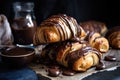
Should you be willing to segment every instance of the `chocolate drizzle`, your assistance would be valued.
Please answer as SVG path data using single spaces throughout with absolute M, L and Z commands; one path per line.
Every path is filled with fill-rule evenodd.
M 105 24 L 101 22 L 95 21 L 88 21 L 80 23 L 81 26 L 88 34 L 92 32 L 96 32 L 101 33 L 102 29 Z
M 68 65 L 72 68 L 75 61 L 82 57 L 83 56 L 87 55 L 89 51 L 90 52 L 93 52 L 97 54 L 99 58 L 99 60 L 101 60 L 101 56 L 99 52 L 95 49 L 91 48 L 93 47 L 87 46 L 85 47 L 84 47 L 78 50 L 68 54 L 66 58 L 67 61 L 68 59 Z
M 64 14 L 60 14 L 58 15 L 54 15 L 49 18 L 48 19 L 43 21 L 41 25 L 42 26 L 46 26 L 51 27 L 56 26 L 57 29 L 60 35 L 60 40 L 62 41 L 66 40 L 70 38 L 75 38 L 75 39 L 79 37 L 81 34 L 81 29 L 76 20 L 73 18 Z M 70 31 L 72 33 L 68 33 L 67 29 L 66 31 L 66 26 Z M 72 36 L 69 36 L 70 35 Z
M 88 34 L 85 39 L 87 41 L 89 41 L 95 32 L 92 32 Z
M 94 41 L 95 43 L 96 39 L 102 38 L 102 36 L 97 36 L 99 37 L 95 37 Z

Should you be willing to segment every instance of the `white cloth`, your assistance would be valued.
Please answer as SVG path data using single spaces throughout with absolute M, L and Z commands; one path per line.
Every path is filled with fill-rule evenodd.
M 11 45 L 13 41 L 12 34 L 11 30 L 10 25 L 6 16 L 1 14 L 0 17 L 0 45 Z

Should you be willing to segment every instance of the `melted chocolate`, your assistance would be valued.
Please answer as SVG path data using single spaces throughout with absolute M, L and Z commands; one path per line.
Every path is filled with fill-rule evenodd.
M 87 46 L 82 48 L 79 50 L 75 51 L 71 53 L 68 52 L 68 53 L 65 60 L 69 61 L 68 62 L 68 65 L 70 69 L 69 70 L 63 67 L 58 64 L 53 64 L 55 63 L 53 62 L 58 63 L 54 61 L 49 63 L 48 66 L 48 70 L 46 71 L 48 71 L 48 75 L 54 77 L 56 77 L 60 75 L 61 73 L 66 76 L 71 76 L 75 75 L 76 72 L 72 70 L 72 67 L 74 66 L 72 66 L 76 60 L 77 60 L 81 57 L 87 55 L 89 51 L 93 52 L 98 55 L 99 59 L 99 65 L 96 66 L 96 69 L 99 70 L 104 69 L 105 67 L 104 63 L 101 61 L 101 56 L 99 52 L 98 50 L 97 52 L 97 50 L 93 48 L 88 45 L 87 44 L 87 42 L 85 41 L 79 41 L 79 43 L 84 44 L 86 44 Z M 56 51 L 60 52 L 59 51 L 59 50 L 63 50 L 64 51 L 63 49 L 65 49 L 69 47 L 72 47 L 72 43 L 73 44 L 75 43 L 71 41 L 72 42 L 68 41 L 63 41 L 65 42 L 60 43 L 62 42 L 58 43 L 54 43 L 50 44 L 45 47 L 47 51 L 46 55 L 47 55 L 49 56 L 45 58 L 49 58 L 50 57 L 49 54 L 53 57 L 53 60 L 56 60 L 56 55 L 57 55 Z M 47 61 L 49 62 L 49 60 Z
M 24 48 L 17 47 L 13 48 L 10 48 L 9 50 L 9 48 L 2 53 L 2 54 L 6 55 L 17 56 L 22 55 L 29 54 L 34 51 L 33 49 L 29 48 Z
M 56 77 L 60 75 L 61 72 L 60 69 L 53 68 L 49 68 L 48 71 L 48 75 L 52 77 Z
M 76 72 L 72 70 L 63 70 L 62 74 L 66 76 L 71 76 L 75 75 Z
M 34 23 L 30 23 L 30 21 L 26 19 L 22 18 L 17 18 L 19 19 L 15 19 L 13 24 L 12 27 L 14 39 L 15 44 L 19 44 L 26 45 L 34 43 L 33 42 L 33 37 L 36 30 L 36 26 L 37 26 L 35 21 L 32 22 Z M 28 25 L 29 24 L 31 25 Z
M 116 61 L 116 57 L 112 56 L 105 56 L 104 60 L 109 61 Z
M 104 63 L 103 63 L 101 60 L 97 66 L 96 65 L 96 70 L 101 70 L 105 68 L 106 67 Z
M 95 43 L 96 39 L 102 38 L 102 36 L 97 36 L 99 37 L 95 37 L 94 41 Z
M 89 41 L 95 32 L 91 32 L 86 36 L 85 40 Z
M 93 52 L 98 55 L 99 59 L 100 60 L 101 60 L 101 56 L 99 52 L 95 49 L 89 46 L 85 46 L 87 47 L 84 47 L 78 50 L 68 54 L 66 57 L 66 60 L 68 60 L 68 64 L 72 69 L 72 66 L 76 60 L 80 59 L 79 58 L 88 54 L 88 52 Z

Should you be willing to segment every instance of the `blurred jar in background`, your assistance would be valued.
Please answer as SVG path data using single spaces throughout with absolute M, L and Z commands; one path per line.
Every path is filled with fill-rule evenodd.
M 14 15 L 15 13 L 14 18 L 12 25 L 12 30 L 14 38 L 14 43 L 18 45 L 18 46 L 23 45 L 31 45 L 33 44 L 33 40 L 34 32 L 36 31 L 37 23 L 36 25 L 36 20 L 34 14 L 34 10 L 33 12 L 34 8 L 34 3 L 30 2 L 15 2 L 14 4 L 13 2 Z

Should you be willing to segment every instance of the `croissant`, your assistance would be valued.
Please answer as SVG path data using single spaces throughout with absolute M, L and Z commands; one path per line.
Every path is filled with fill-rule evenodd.
M 96 21 L 84 21 L 86 22 L 81 22 L 80 24 L 83 28 L 84 26 L 84 30 L 85 29 L 87 34 L 89 34 L 91 32 L 97 32 L 103 35 L 104 34 L 106 33 L 108 29 L 107 28 L 106 24 L 102 22 Z
M 61 43 L 50 44 L 48 45 L 44 48 L 42 54 L 41 52 L 41 56 L 47 56 L 48 59 L 48 57 L 52 60 L 57 60 L 55 61 L 61 65 L 66 66 L 64 67 L 70 68 L 76 71 L 85 71 L 91 67 L 94 66 L 98 65 L 102 56 L 100 52 L 98 50 L 91 47 L 90 47 L 88 43 L 84 41 L 76 42 L 70 42 L 66 41 L 64 42 L 60 44 Z
M 106 32 L 106 37 L 108 40 L 111 47 L 120 49 L 120 26 L 114 26 L 113 28 L 109 29 L 107 33 Z
M 86 38 L 86 39 L 92 47 L 96 48 L 98 50 L 103 53 L 107 52 L 109 49 L 109 43 L 107 39 L 99 34 L 100 33 L 91 32 Z
M 86 35 L 85 31 L 80 27 L 79 26 L 76 20 L 72 17 L 68 16 L 64 14 L 59 14 L 61 15 L 54 15 L 47 19 L 42 22 L 38 28 L 34 36 L 33 41 L 33 42 L 35 45 L 47 43 L 51 43 L 63 41 L 74 38 L 79 37 L 80 39 L 84 39 L 84 38 Z
M 81 26 L 85 31 L 87 35 L 85 39 L 85 40 L 89 42 L 90 45 L 98 50 L 103 53 L 107 52 L 109 49 L 109 43 L 107 39 L 100 34 L 106 33 L 105 32 L 107 29 L 104 23 L 93 21 L 88 21 L 86 22 L 80 23 Z

